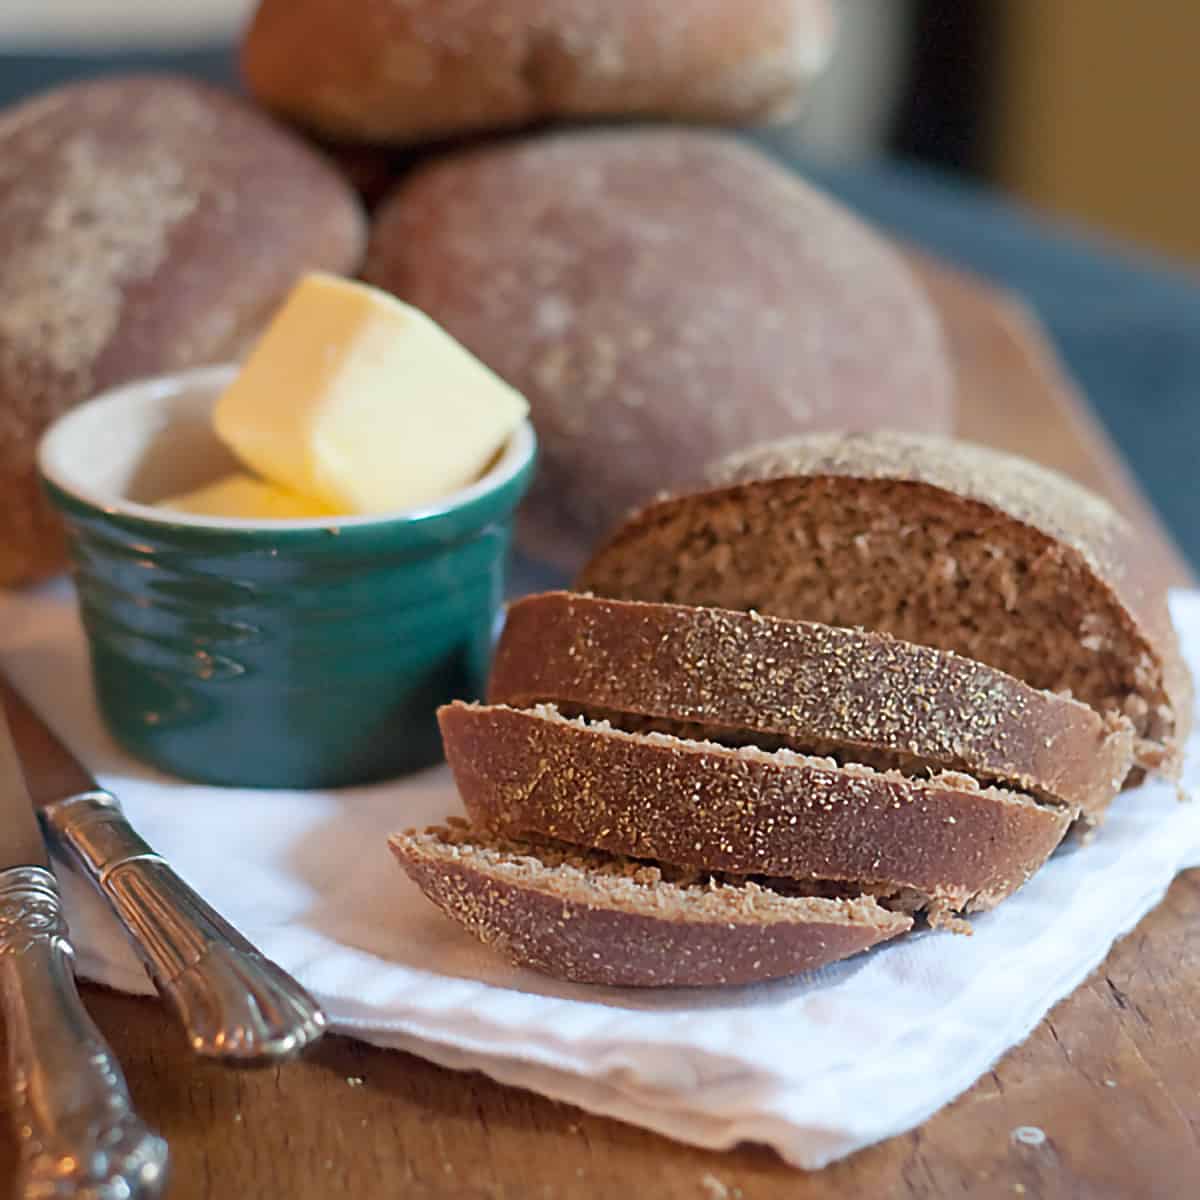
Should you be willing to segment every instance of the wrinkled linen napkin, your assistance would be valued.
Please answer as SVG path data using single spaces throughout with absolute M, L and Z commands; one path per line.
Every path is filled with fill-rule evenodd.
M 404 1049 L 449 1067 L 468 1069 L 701 1146 L 724 1149 L 746 1139 L 769 1144 L 796 1167 L 815 1168 L 918 1124 L 969 1086 L 1100 963 L 1113 943 L 1159 902 L 1176 872 L 1200 864 L 1200 803 L 1180 803 L 1172 785 L 1150 783 L 1119 797 L 1100 835 L 1086 850 L 1065 846 L 1032 881 L 996 911 L 975 919 L 972 938 L 926 931 L 802 978 L 742 988 L 648 992 L 571 986 L 510 966 L 436 912 L 394 864 L 385 839 L 396 828 L 436 822 L 460 808 L 448 771 L 442 767 L 396 782 L 338 791 L 288 792 L 203 788 L 155 773 L 122 753 L 105 734 L 93 705 L 83 638 L 68 585 L 61 582 L 27 593 L 0 593 L 0 666 L 106 788 L 116 791 L 137 827 L 189 882 L 269 955 L 295 974 L 325 1004 L 334 1029 L 378 1046 Z M 61 871 L 83 975 L 130 993 L 152 990 L 109 914 L 84 883 Z M 1174 593 L 1171 605 L 1193 670 L 1200 676 L 1200 591 Z M 1191 741 L 1184 789 L 1200 789 L 1200 735 Z

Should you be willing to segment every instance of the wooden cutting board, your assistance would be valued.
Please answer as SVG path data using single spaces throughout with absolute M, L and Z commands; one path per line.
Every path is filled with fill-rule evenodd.
M 175 1200 L 320 1200 L 333 1196 L 514 1200 L 527 1197 L 629 1200 L 648 1193 L 660 1200 L 767 1200 L 773 1198 L 1060 1197 L 1194 1199 L 1200 1194 L 1200 1044 L 1196 1018 L 1200 994 L 1200 871 L 1178 878 L 1163 904 L 1116 947 L 1104 965 L 967 1094 L 917 1129 L 810 1176 L 790 1169 L 764 1147 L 747 1147 L 723 1154 L 700 1151 L 468 1074 L 451 1073 L 412 1057 L 330 1037 L 306 1062 L 257 1074 L 196 1064 L 157 1003 L 85 987 L 85 1000 L 121 1058 L 139 1108 L 172 1142 Z M 1188 570 L 1088 410 L 1063 376 L 1036 325 L 1019 305 L 964 275 L 913 256 L 942 312 L 959 371 L 963 435 L 1042 460 L 1106 494 L 1155 542 L 1165 579 L 1189 583 Z M 0 1182 L 12 1176 L 15 1152 L 12 1139 L 0 1133 Z M 1047 1136 L 1037 1147 L 1011 1137 L 1020 1126 L 1038 1126 Z

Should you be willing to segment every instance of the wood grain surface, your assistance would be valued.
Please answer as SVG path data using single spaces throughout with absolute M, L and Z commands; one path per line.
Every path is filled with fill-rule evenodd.
M 174 1169 L 172 1200 L 315 1199 L 329 1196 L 475 1198 L 632 1198 L 651 1193 L 660 1200 L 771 1200 L 775 1198 L 996 1197 L 1193 1200 L 1200 1195 L 1200 935 L 1200 871 L 1176 879 L 1163 904 L 1116 946 L 1102 968 L 966 1094 L 920 1127 L 813 1175 L 787 1168 L 771 1151 L 751 1145 L 726 1154 L 699 1151 L 472 1075 L 447 1072 L 408 1055 L 374 1050 L 331 1037 L 306 1061 L 276 1070 L 240 1073 L 196 1063 L 157 1003 L 84 987 L 85 1000 L 120 1056 L 140 1110 L 171 1140 Z M 1105 492 L 1159 543 L 1165 577 L 1186 583 L 1188 571 L 1020 306 L 945 268 L 917 260 L 943 312 L 959 368 L 965 436 L 1029 454 Z M 15 1146 L 0 1134 L 0 1181 L 12 1176 Z M 1012 1135 L 1024 1125 L 1045 1131 L 1041 1145 L 1027 1145 Z

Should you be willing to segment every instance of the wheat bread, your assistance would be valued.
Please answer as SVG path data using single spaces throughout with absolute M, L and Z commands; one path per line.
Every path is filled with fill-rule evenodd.
M 41 494 L 34 466 L 35 444 L 49 421 L 97 391 L 139 376 L 232 359 L 248 344 L 299 274 L 311 268 L 354 273 L 365 247 L 365 219 L 351 190 L 321 156 L 243 102 L 197 83 L 167 76 L 118 76 L 57 88 L 0 112 L 0 479 L 7 499 L 0 516 L 0 584 L 21 582 L 51 573 L 65 561 L 58 522 Z
M 934 921 L 990 908 L 1023 884 L 1054 850 L 1070 826 L 1073 812 L 1006 789 L 982 787 L 971 777 L 946 771 L 923 779 L 783 750 L 767 752 L 748 746 L 734 748 L 660 733 L 629 733 L 602 721 L 564 717 L 548 704 L 524 710 L 457 702 L 438 711 L 446 755 L 469 818 L 479 827 L 504 836 L 535 836 L 695 870 L 832 882 L 927 910 Z
M 242 69 L 251 91 L 265 105 L 336 141 L 404 144 L 453 137 L 488 129 L 511 128 L 554 117 L 647 116 L 715 122 L 737 122 L 783 115 L 824 65 L 832 48 L 834 24 L 831 0 L 687 0 L 479 0 L 261 0 L 243 42 Z
M 664 868 L 604 854 L 499 838 L 455 826 L 396 835 L 388 843 L 404 870 L 435 905 L 480 940 L 518 964 L 577 983 L 645 987 L 745 984 L 799 973 L 854 954 L 911 928 L 910 916 L 889 911 L 870 898 L 842 899 L 785 896 L 752 882 L 729 883 L 692 877 Z
M 529 399 L 540 442 L 539 473 L 518 518 L 518 542 L 526 552 L 574 571 L 601 533 L 660 489 L 697 481 L 711 460 L 753 442 L 806 429 L 887 427 L 948 432 L 953 420 L 953 380 L 937 316 L 897 251 L 841 207 L 756 150 L 720 133 L 653 128 L 562 133 L 447 155 L 412 173 L 376 212 L 364 277 L 426 311 Z
M 1137 731 L 1136 759 L 1143 768 L 1176 771 L 1192 713 L 1191 685 L 1168 614 L 1163 583 L 1150 569 L 1142 538 L 1108 503 L 1063 477 L 1020 458 L 949 439 L 898 433 L 806 435 L 739 454 L 712 469 L 708 489 L 661 499 L 628 518 L 598 551 L 578 578 L 578 589 L 616 598 L 713 606 L 885 632 L 986 663 L 1043 690 L 1065 692 L 1105 715 L 1127 715 Z
M 955 654 L 868 632 L 717 609 L 609 600 L 564 591 L 525 597 L 509 607 L 489 681 L 489 702 L 521 709 L 548 702 L 567 714 L 606 717 L 626 728 L 649 728 L 731 744 L 774 746 L 918 774 L 939 770 L 966 772 L 982 782 L 999 782 L 1098 819 L 1118 790 L 1132 759 L 1132 728 L 1125 718 L 1104 719 L 1079 701 L 1034 689 L 1009 675 Z

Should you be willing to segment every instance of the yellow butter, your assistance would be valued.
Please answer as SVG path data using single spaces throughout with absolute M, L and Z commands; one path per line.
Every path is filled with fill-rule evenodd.
M 245 464 L 264 478 L 342 512 L 378 512 L 420 505 L 466 486 L 480 476 L 528 412 L 527 402 L 423 313 L 372 287 L 316 272 L 304 277 L 294 288 L 238 376 L 218 402 L 213 419 L 217 433 Z
M 333 512 L 317 502 L 241 473 L 235 473 L 193 491 L 160 501 L 157 506 L 196 515 L 253 519 L 286 519 L 331 516 Z

